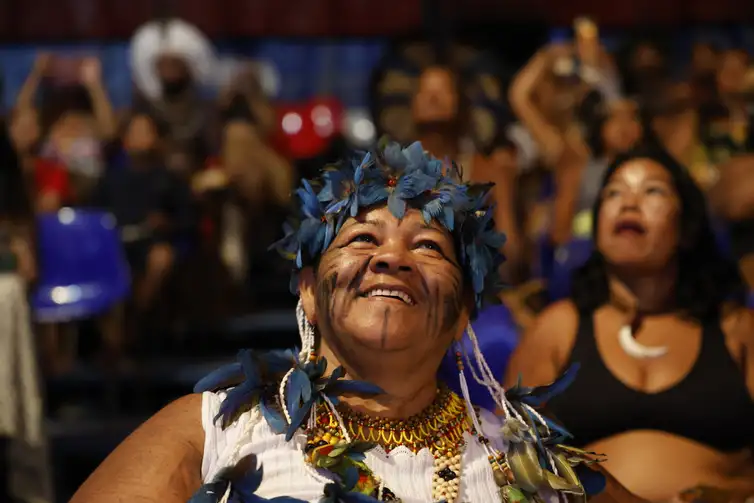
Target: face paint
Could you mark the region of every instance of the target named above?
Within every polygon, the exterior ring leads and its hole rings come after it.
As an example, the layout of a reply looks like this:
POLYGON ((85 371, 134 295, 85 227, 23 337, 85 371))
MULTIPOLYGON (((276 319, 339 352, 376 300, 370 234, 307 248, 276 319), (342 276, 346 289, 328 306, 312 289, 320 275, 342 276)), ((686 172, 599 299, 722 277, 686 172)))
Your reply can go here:
POLYGON ((456 329, 463 312, 463 289, 462 272, 457 265, 453 240, 449 233, 440 227, 427 226, 419 212, 412 210, 401 220, 395 219, 386 208, 378 208, 347 222, 329 249, 322 255, 316 272, 317 318, 322 337, 339 358, 348 358, 349 362, 370 351, 391 352, 415 352, 414 359, 418 362, 430 357, 440 358, 456 335, 456 329), (367 291, 378 292, 367 296, 367 291))

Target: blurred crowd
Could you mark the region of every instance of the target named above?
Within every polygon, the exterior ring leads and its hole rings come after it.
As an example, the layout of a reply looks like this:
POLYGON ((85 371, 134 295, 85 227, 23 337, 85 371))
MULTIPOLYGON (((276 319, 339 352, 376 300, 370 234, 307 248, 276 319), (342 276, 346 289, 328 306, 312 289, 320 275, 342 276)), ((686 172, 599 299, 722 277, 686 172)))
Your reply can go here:
MULTIPOLYGON (((101 316, 104 361, 120 360, 139 334, 165 321, 164 304, 175 322, 175 306, 189 322, 201 312, 219 318, 278 303, 286 265, 267 250, 287 217, 291 188, 300 175, 342 152, 348 143, 329 131, 316 159, 301 160, 285 148, 285 122, 266 96, 255 65, 239 65, 217 97, 209 98, 200 91, 204 72, 190 43, 183 49, 153 51, 153 66, 145 72, 135 68, 134 104, 127 110, 114 110, 103 82, 98 58, 40 53, 5 121, 10 146, 3 167, 3 218, 7 247, 20 275, 31 285, 41 277, 35 252, 35 215, 53 213, 65 207, 102 209, 114 214, 134 283, 132 298, 101 316), (180 301, 160 295, 172 280, 180 301)), ((576 21, 573 36, 557 33, 509 80, 481 69, 470 73, 464 47, 407 46, 404 51, 414 68, 410 78, 377 68, 373 111, 378 131, 404 141, 420 140, 431 153, 459 160, 468 178, 496 182, 497 224, 507 234, 505 276, 513 286, 504 299, 522 327, 554 296, 541 281, 548 255, 575 238, 589 238, 592 207, 609 163, 617 156, 646 141, 662 145, 685 167, 709 197, 712 212, 750 284, 754 283, 754 215, 743 178, 754 135, 749 129, 754 75, 747 52, 699 42, 681 76, 659 42, 649 39, 631 39, 619 53, 611 54, 601 45, 597 26, 587 18, 576 21), (402 106, 380 103, 381 97, 402 93, 402 106), (478 105, 479 95, 495 103, 491 108, 478 105)), ((74 356, 58 323, 39 326, 47 369, 56 373, 71 367, 74 356)), ((185 24, 176 22, 167 38, 189 37, 185 24)))
MULTIPOLYGON (((288 292, 288 265, 268 249, 289 216, 291 192, 298 180, 353 145, 353 137, 338 131, 337 106, 312 115, 312 142, 326 146, 298 156, 286 138, 302 128, 281 114, 265 93, 257 66, 240 64, 218 94, 210 98, 202 90, 205 73, 190 42, 155 51, 147 70, 135 68, 134 104, 127 110, 114 110, 103 82, 99 59, 41 52, 5 120, 0 171, 0 228, 3 270, 16 272, 30 292, 46 278, 36 246, 38 219, 70 207, 77 212, 104 211, 113 215, 133 283, 129 297, 95 316, 101 343, 94 359, 109 371, 131 366, 146 338, 157 337, 172 326, 294 304, 288 292)), ((698 42, 681 73, 659 40, 636 37, 612 54, 602 45, 596 23, 586 18, 577 20, 571 33, 556 33, 510 78, 493 71, 489 55, 459 44, 408 43, 374 72, 372 119, 377 131, 405 142, 418 140, 435 156, 456 159, 468 179, 495 182, 496 224, 506 235, 504 275, 511 287, 501 297, 520 331, 591 330, 581 318, 557 301, 566 296, 546 280, 574 241, 591 242, 595 203, 607 200, 605 184, 622 155, 638 147, 664 153, 653 158, 671 173, 680 202, 681 234, 674 239, 661 204, 651 208, 662 234, 634 258, 649 271, 661 252, 700 246, 699 233, 685 236, 687 222, 692 227, 708 219, 720 254, 737 265, 748 289, 754 286, 754 69, 746 50, 698 42), (695 182, 681 195, 684 177, 695 182)), ((66 320, 34 324, 45 371, 51 375, 69 372, 79 356, 66 320)), ((739 287, 722 269, 711 269, 717 276, 688 288, 698 296, 718 280, 720 292, 709 293, 714 310, 739 287)), ((637 291, 648 292, 649 312, 665 283, 676 287, 676 277, 647 274, 646 283, 633 289, 633 313, 643 301, 637 291)), ((547 341, 535 337, 537 344, 523 342, 513 367, 544 381, 557 373, 528 368, 524 356, 544 351, 547 341)), ((646 184, 665 175, 645 171, 621 182, 646 184)), ((680 322, 660 327, 679 335, 692 328, 680 322)), ((650 222, 633 222, 635 232, 651 235, 650 222)), ((712 311, 692 311, 704 324, 712 311)), ((181 32, 186 25, 176 22, 163 30, 181 32)), ((681 264, 689 269, 705 267, 699 260, 681 264)), ((570 358, 568 349, 559 352, 561 365, 570 358)), ((606 244, 620 251, 632 244, 606 244)), ((595 312, 600 302, 582 303, 595 312)))

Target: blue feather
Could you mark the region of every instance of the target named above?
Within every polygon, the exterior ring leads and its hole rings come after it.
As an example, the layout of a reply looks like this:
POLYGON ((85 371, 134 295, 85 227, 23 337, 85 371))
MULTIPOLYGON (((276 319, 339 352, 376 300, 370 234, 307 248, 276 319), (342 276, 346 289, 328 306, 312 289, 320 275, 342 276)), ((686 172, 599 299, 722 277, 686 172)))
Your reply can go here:
POLYGON ((312 384, 306 373, 299 368, 295 368, 289 377, 286 387, 286 404, 290 414, 297 412, 302 403, 306 403, 311 399, 312 393, 312 384))
POLYGON ((215 391, 219 389, 224 385, 234 380, 242 378, 243 374, 241 364, 240 362, 235 362, 219 368, 201 379, 196 383, 193 389, 194 393, 199 393, 209 391, 215 391))
POLYGON ((310 398, 310 400, 305 403, 295 411, 291 418, 291 424, 288 426, 285 439, 286 441, 290 441, 306 420, 315 402, 315 398, 310 398))
POLYGON ((553 397, 565 391, 574 381, 581 365, 577 362, 571 365, 558 379, 549 385, 533 388, 528 395, 522 396, 521 401, 533 407, 539 407, 543 405, 553 397))
POLYGON ((285 432, 287 427, 287 423, 280 413, 275 408, 268 405, 266 400, 262 400, 260 403, 260 410, 266 422, 272 431, 277 434, 281 434, 285 432))
POLYGON ((388 199, 387 205, 392 215, 401 220, 405 215, 406 209, 406 202, 402 199, 398 195, 397 191, 393 191, 390 195, 388 199))

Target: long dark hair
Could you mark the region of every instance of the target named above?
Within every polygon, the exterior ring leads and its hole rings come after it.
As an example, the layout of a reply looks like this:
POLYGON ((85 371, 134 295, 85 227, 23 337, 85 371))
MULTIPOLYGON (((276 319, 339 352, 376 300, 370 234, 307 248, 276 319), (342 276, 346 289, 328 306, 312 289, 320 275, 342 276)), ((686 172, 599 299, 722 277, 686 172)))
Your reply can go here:
MULTIPOLYGON (((718 247, 710 221, 704 196, 685 168, 663 148, 653 142, 618 157, 611 163, 602 181, 602 188, 606 185, 619 167, 634 159, 647 159, 656 162, 665 168, 670 175, 681 203, 680 234, 677 252, 678 272, 675 304, 682 314, 696 320, 700 320, 719 315, 722 304, 729 300, 744 304, 746 293, 746 288, 736 263, 722 254, 718 247)), ((571 297, 581 313, 590 313, 609 301, 609 292, 605 258, 596 248, 586 263, 574 272, 572 279, 571 297)), ((593 235, 596 243, 599 215, 603 200, 599 197, 593 207, 593 235)))

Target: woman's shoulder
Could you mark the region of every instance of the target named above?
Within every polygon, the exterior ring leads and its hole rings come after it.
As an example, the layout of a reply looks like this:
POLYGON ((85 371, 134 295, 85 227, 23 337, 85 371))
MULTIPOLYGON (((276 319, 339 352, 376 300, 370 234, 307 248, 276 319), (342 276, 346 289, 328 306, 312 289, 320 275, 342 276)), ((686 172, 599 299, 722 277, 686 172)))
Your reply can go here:
POLYGON ((575 333, 578 323, 579 316, 578 311, 574 303, 570 299, 566 299, 555 302, 544 309, 535 319, 530 331, 531 333, 549 337, 554 334, 563 335, 571 332, 575 333))
POLYGON ((200 484, 199 467, 202 461, 203 435, 200 412, 202 407, 202 395, 187 395, 169 404, 149 419, 135 431, 109 455, 78 491, 71 501, 75 503, 130 501, 154 501, 154 494, 169 494, 179 496, 183 502, 187 500, 200 484), (135 462, 139 464, 139 470, 134 470, 135 462))

